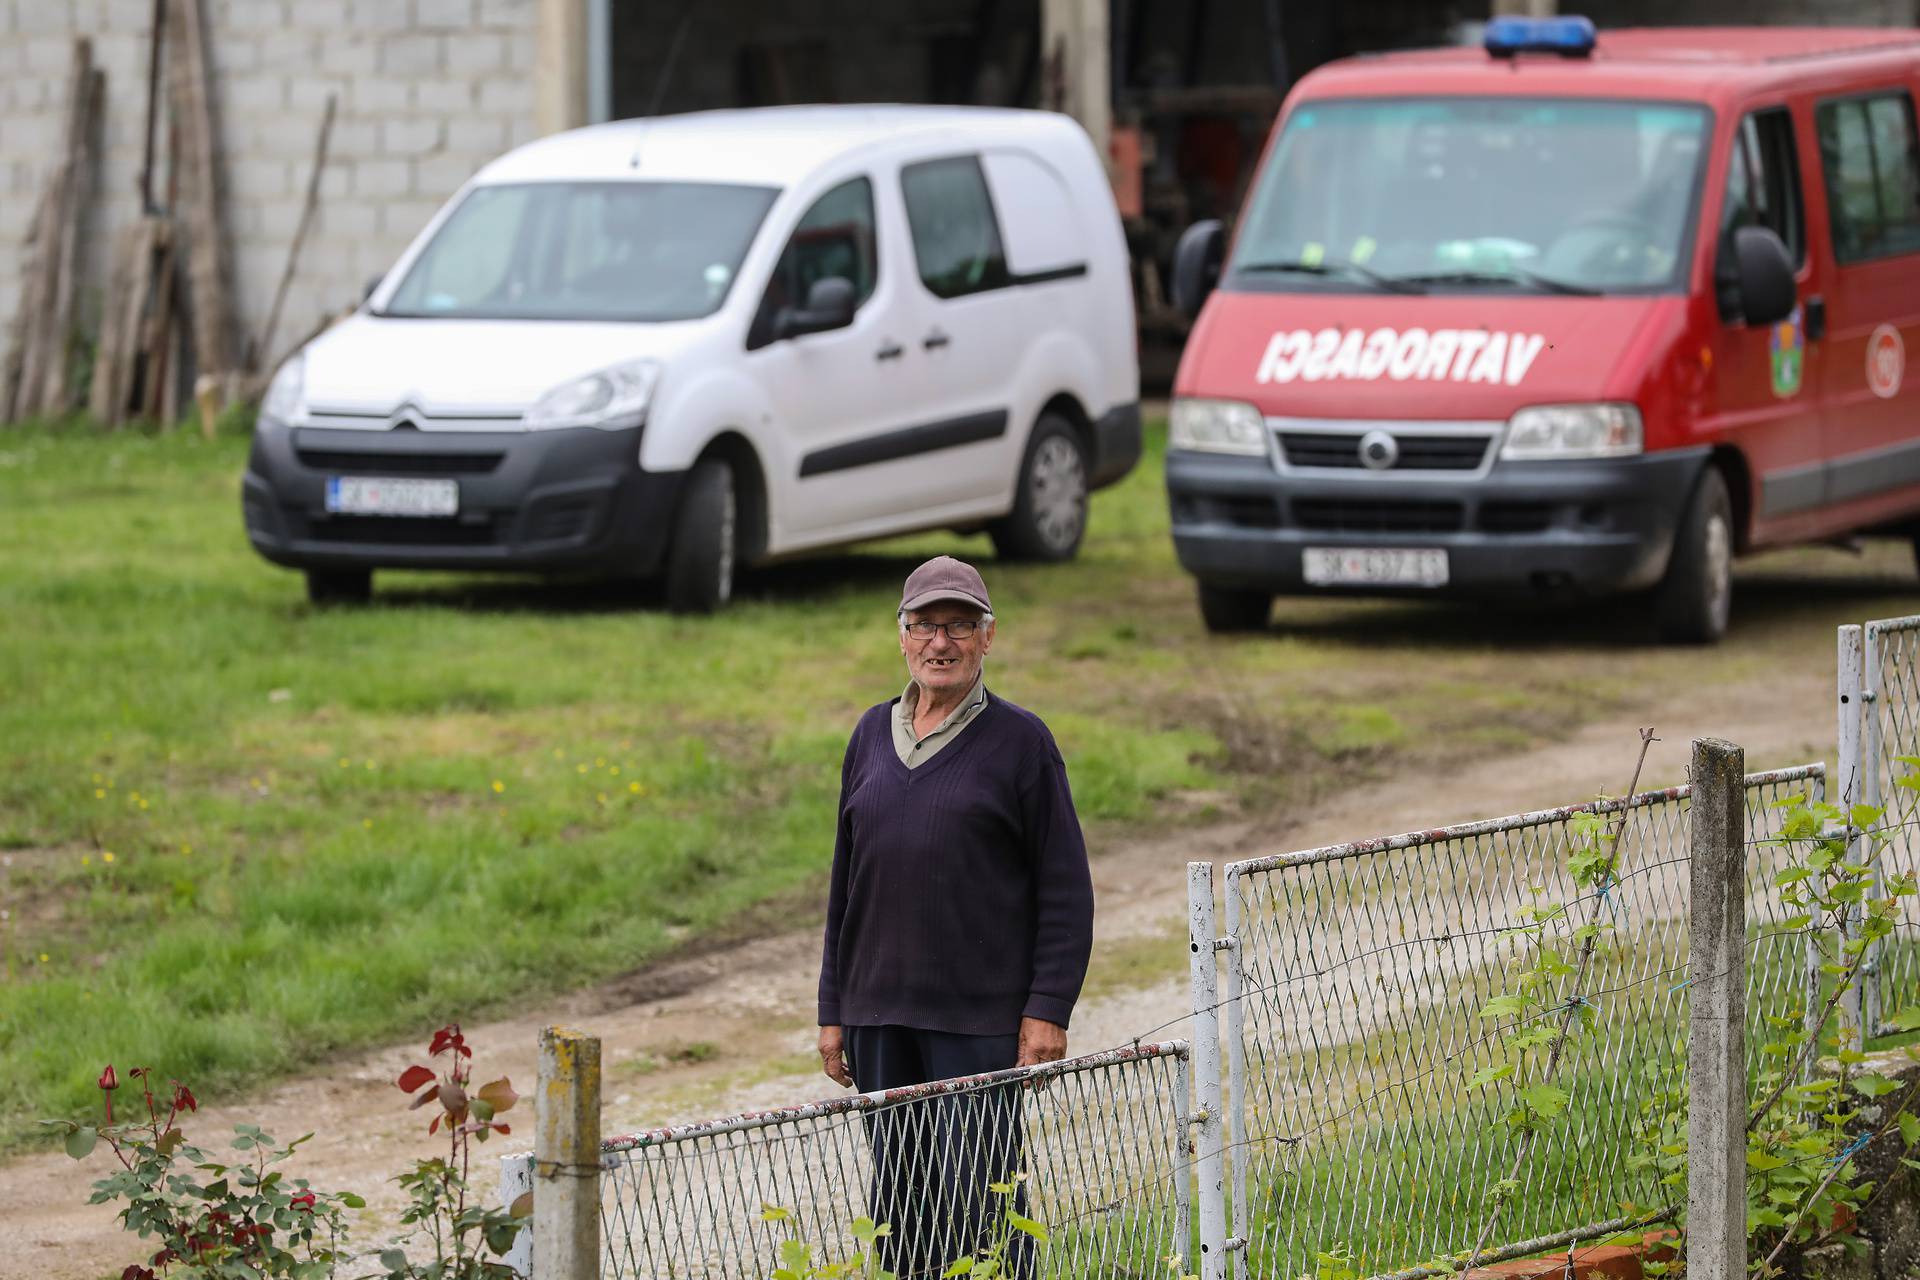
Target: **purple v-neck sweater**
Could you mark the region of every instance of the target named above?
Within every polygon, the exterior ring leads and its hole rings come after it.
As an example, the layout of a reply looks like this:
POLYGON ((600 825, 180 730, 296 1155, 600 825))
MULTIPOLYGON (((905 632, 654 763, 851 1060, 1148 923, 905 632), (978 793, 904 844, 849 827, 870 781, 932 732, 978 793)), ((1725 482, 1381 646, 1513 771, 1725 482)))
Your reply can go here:
POLYGON ((1093 897, 1086 853, 1061 756, 1046 726, 1034 714, 989 694, 988 705, 955 741, 911 771, 900 761, 891 736, 892 701, 872 707, 858 722, 845 756, 819 994, 819 1025, 898 1025, 934 1031, 986 1035, 1014 1034, 1024 1015, 1067 1026, 1091 951, 1093 897))

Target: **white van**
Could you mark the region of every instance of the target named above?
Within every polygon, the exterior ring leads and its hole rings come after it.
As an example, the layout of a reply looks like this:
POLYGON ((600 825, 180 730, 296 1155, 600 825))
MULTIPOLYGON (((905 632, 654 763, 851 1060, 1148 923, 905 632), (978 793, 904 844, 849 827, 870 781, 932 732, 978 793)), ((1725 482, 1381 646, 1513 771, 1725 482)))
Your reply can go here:
POLYGON ((670 606, 709 611, 729 599, 735 565, 924 528, 989 529, 1001 556, 1060 561, 1077 551, 1092 490, 1121 478, 1140 456, 1137 358, 1126 244, 1102 165, 1086 134, 1065 115, 1028 111, 887 106, 789 108, 705 113, 588 127, 526 145, 486 166, 433 220, 353 316, 319 336, 277 372, 263 403, 242 497, 249 540, 271 562, 303 569, 316 602, 366 599, 375 567, 599 571, 663 578, 670 606))

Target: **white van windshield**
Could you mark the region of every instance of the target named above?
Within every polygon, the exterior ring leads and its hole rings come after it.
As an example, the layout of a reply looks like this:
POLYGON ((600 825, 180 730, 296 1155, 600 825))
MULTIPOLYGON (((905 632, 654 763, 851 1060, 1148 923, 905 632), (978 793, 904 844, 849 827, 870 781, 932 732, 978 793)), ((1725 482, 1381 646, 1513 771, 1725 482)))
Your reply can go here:
POLYGON ((1569 293, 1656 292, 1681 288, 1708 128, 1708 112, 1693 105, 1609 100, 1544 100, 1501 97, 1312 101, 1293 110, 1260 179, 1229 265, 1231 287, 1253 290, 1431 291, 1491 289, 1569 293))
POLYGON ((748 247, 778 191, 772 188, 721 184, 653 182, 568 182, 480 186, 473 189, 440 227, 379 314, 402 317, 673 321, 706 317, 722 305, 748 247))

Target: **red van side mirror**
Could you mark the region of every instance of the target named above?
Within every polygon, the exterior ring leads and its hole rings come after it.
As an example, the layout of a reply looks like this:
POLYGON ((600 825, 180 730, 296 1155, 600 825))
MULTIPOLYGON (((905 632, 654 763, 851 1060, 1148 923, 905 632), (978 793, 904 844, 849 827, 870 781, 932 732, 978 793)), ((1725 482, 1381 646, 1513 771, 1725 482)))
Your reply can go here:
POLYGON ((1172 300, 1176 308, 1190 319, 1197 315, 1206 297, 1218 282, 1224 254, 1225 238, 1222 223, 1215 218, 1194 223, 1182 234, 1175 251, 1171 283, 1172 300))
POLYGON ((1791 314, 1797 302, 1793 263, 1787 247, 1772 229, 1761 226, 1744 226, 1735 229, 1730 247, 1733 282, 1737 292, 1737 307, 1739 316, 1747 326, 1762 326, 1777 323, 1791 314))

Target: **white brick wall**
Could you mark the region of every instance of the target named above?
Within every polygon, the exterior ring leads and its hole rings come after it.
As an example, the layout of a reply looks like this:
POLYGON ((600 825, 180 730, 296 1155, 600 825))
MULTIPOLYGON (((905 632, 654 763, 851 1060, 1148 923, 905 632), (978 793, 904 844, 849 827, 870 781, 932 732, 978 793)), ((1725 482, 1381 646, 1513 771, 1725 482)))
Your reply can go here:
MULTIPOLYGON (((497 154, 534 136, 532 79, 506 70, 532 64, 535 0, 205 0, 242 341, 260 336, 305 194, 313 145, 328 92, 339 93, 339 106, 319 209, 274 344, 282 350, 328 312, 357 301, 367 278, 384 270, 459 182, 497 154)), ((18 297, 26 222, 56 160, 64 80, 73 36, 88 35, 107 78, 102 162, 83 248, 80 312, 92 329, 117 232, 138 214, 136 184, 141 154, 151 0, 0 0, 0 345, 18 297)))

